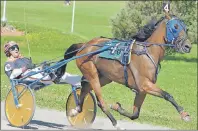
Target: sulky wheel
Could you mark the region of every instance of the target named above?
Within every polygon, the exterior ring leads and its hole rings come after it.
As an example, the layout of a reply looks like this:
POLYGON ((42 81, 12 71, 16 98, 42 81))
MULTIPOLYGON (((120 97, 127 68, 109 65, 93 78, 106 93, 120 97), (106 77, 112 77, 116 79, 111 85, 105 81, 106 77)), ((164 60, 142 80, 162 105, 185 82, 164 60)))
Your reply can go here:
POLYGON ((27 88, 28 87, 24 84, 19 84, 15 86, 18 95, 19 93, 23 91, 23 93, 20 96, 18 100, 20 105, 17 109, 14 102, 14 96, 13 98, 12 90, 9 91, 6 98, 5 103, 5 111, 6 117, 9 122, 12 126, 19 127, 23 127, 27 125, 28 125, 32 118, 34 114, 35 110, 35 98, 33 93, 31 89, 27 88), (25 87, 26 89, 24 91, 23 90, 25 87))
MULTIPOLYGON (((70 113, 71 109, 75 109, 76 108, 75 97, 74 99, 74 94, 72 91, 68 97, 66 104, 66 114, 67 118, 71 125, 78 128, 81 127, 85 127, 91 125, 95 119, 96 115, 97 108, 96 101, 94 97, 93 93, 90 92, 85 96, 82 112, 73 117, 69 116, 69 111, 70 113)), ((77 89, 76 91, 78 98, 79 98, 81 90, 82 89, 77 89)))

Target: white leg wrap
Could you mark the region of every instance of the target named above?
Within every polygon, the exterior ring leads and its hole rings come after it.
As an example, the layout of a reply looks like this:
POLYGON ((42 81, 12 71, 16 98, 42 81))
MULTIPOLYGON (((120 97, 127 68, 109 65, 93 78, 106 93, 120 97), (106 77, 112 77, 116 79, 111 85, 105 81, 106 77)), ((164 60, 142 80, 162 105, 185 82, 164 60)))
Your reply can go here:
POLYGON ((117 130, 127 130, 123 128, 121 128, 119 124, 116 124, 115 127, 117 130))
POLYGON ((70 114, 69 112, 69 116, 73 117, 77 115, 78 113, 79 112, 75 109, 71 109, 70 114))

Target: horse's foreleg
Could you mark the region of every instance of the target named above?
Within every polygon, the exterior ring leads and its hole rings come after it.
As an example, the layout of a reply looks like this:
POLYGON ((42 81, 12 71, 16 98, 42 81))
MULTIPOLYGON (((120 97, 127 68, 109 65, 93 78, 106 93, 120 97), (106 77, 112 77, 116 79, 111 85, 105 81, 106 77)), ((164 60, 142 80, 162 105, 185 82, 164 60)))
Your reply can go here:
POLYGON ((190 119, 190 117, 188 113, 186 111, 185 113, 183 107, 179 106, 172 96, 167 92, 162 90, 163 89, 157 88, 157 86, 158 85, 154 84, 148 80, 146 80, 141 87, 141 89, 142 89, 147 93, 158 97, 163 98, 171 103, 176 109, 180 114, 182 119, 186 121, 189 121, 190 119))
POLYGON ((133 120, 138 118, 139 116, 140 110, 143 103, 145 99, 146 95, 147 94, 143 92, 139 92, 138 95, 137 93, 134 101, 133 112, 133 114, 131 118, 133 120))
POLYGON ((122 108, 120 103, 117 102, 115 105, 111 106, 111 110, 112 109, 120 113, 120 114, 129 118, 132 120, 137 119, 139 116, 140 110, 144 100, 146 96, 146 94, 142 92, 138 92, 140 93, 136 94, 134 102, 133 111, 133 113, 130 113, 126 111, 126 110, 122 108))

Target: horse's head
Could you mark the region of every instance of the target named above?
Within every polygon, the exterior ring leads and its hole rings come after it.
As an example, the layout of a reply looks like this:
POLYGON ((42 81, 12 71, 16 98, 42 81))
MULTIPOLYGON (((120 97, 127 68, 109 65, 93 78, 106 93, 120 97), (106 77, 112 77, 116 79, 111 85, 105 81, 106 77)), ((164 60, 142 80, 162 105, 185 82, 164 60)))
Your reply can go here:
POLYGON ((188 40, 187 31, 186 25, 185 25, 183 21, 176 17, 175 16, 171 17, 167 14, 166 13, 166 17, 168 20, 166 23, 166 42, 169 43, 173 44, 175 46, 173 46, 176 51, 182 53, 189 53, 191 49, 192 46, 190 41, 188 40))

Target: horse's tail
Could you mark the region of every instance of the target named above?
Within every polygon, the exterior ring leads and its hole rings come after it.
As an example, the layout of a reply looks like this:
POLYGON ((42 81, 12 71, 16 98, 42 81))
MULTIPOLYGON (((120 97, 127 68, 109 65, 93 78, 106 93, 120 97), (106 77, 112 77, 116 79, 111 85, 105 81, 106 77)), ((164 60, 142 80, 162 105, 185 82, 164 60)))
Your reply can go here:
POLYGON ((65 52, 64 57, 65 61, 67 59, 69 59, 76 55, 79 50, 77 49, 79 49, 85 44, 83 43, 79 43, 77 44, 72 44, 65 52))
MULTIPOLYGON (((71 58, 77 54, 78 50, 79 49, 85 44, 83 43, 76 43, 78 44, 73 44, 67 49, 66 50, 64 54, 64 59, 60 60, 59 62, 63 61, 64 60, 70 59, 71 58)), ((60 80, 60 79, 64 74, 66 70, 67 64, 67 63, 58 69, 57 70, 55 73, 57 77, 58 78, 54 81, 57 82, 60 80)))

